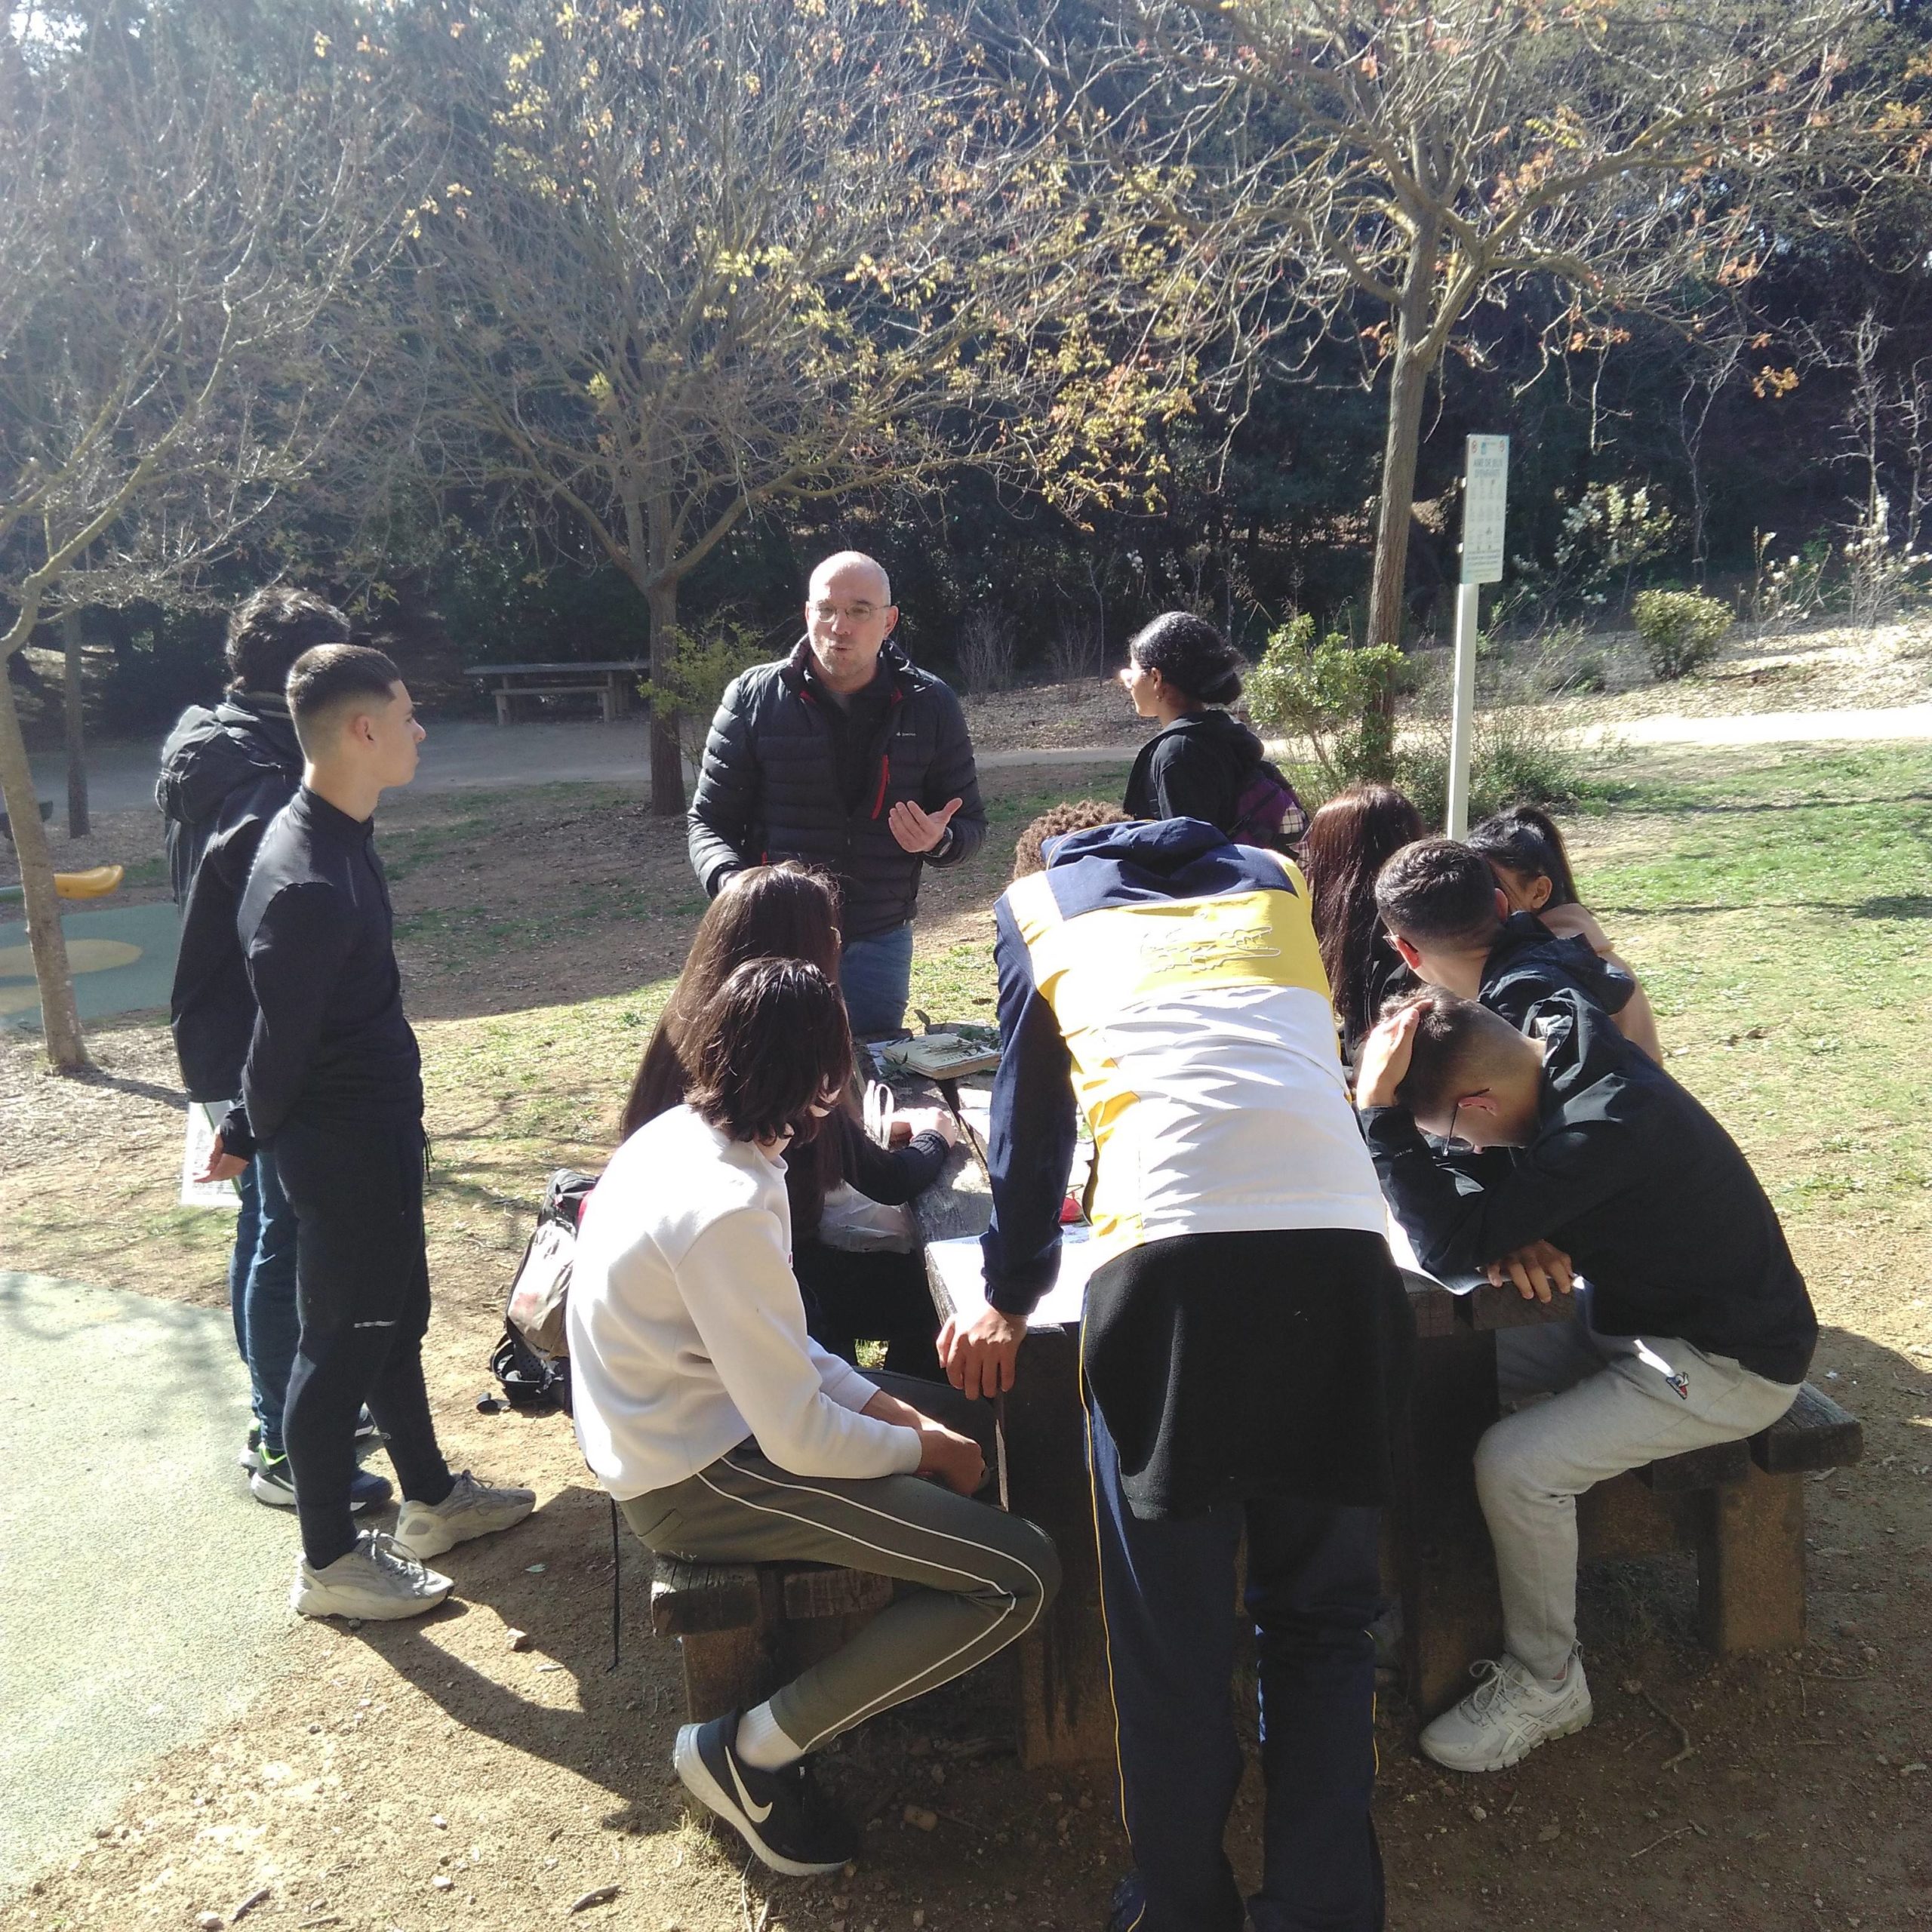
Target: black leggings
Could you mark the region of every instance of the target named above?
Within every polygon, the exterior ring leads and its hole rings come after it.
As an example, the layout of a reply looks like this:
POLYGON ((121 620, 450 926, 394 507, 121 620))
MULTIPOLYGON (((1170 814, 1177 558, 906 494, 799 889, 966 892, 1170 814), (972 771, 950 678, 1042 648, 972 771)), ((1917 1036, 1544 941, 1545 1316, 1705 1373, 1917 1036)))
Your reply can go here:
POLYGON ((891 1372, 928 1380, 943 1380, 935 1347, 939 1325, 920 1256, 888 1252, 848 1253, 808 1238, 795 1242, 793 1265, 806 1309, 808 1333, 822 1347, 857 1365, 857 1344, 863 1340, 885 1343, 884 1368, 891 1372))
POLYGON ((419 1121, 331 1131, 288 1122, 273 1143, 278 1174, 297 1218, 300 1340, 289 1382, 284 1440, 294 1477, 301 1537, 309 1564, 319 1570, 351 1551, 357 1539, 349 1503, 358 1414, 365 1403, 389 1438, 388 1451, 405 1498, 432 1503, 444 1500, 453 1485, 429 1414, 420 1352, 431 1308, 423 1215, 424 1140, 419 1121))

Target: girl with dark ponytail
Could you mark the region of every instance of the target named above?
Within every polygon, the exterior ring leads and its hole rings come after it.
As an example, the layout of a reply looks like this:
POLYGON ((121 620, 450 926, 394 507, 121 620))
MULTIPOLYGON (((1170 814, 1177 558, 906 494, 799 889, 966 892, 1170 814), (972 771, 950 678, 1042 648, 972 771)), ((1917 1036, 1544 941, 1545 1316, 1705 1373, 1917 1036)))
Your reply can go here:
POLYGON ((1223 708, 1238 700, 1242 691, 1241 657, 1210 621, 1190 613, 1170 611, 1155 617, 1129 641, 1128 666, 1118 675, 1138 716, 1158 721, 1161 729, 1142 748, 1130 776, 1124 802, 1131 818, 1200 818, 1242 842, 1284 847, 1299 838, 1308 821, 1291 789, 1264 758, 1261 740, 1223 708))

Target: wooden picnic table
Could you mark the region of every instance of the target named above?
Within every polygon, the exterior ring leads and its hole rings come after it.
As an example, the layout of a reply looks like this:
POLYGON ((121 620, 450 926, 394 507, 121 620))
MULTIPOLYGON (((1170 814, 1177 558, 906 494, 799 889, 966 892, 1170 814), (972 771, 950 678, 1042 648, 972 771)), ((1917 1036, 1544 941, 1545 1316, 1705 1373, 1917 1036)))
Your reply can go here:
POLYGON ((465 666, 464 676, 476 680, 494 697, 497 724, 503 728, 512 721, 512 703, 515 698, 588 694, 598 697, 604 721, 611 722, 629 712, 638 680, 650 669, 645 660, 605 660, 601 661, 465 666))
MULTIPOLYGON (((1467 1689, 1469 1664, 1501 1651, 1501 1611, 1493 1552, 1475 1489, 1473 1457, 1478 1438, 1499 1416, 1496 1338, 1506 1328, 1575 1318, 1571 1297, 1526 1302, 1515 1288, 1485 1286, 1460 1294, 1406 1269, 1403 1272, 1417 1337, 1414 1398, 1395 1445, 1396 1493, 1384 1515, 1384 1577, 1401 1604, 1404 1675, 1412 1704, 1425 1722, 1467 1689)), ((1863 1450, 1857 1421, 1809 1386, 1789 1417, 1754 1438, 1689 1453, 1598 1485, 1579 1502, 1583 1558, 1691 1550, 1699 1557, 1700 1630, 1718 1652, 1788 1648, 1804 1641, 1803 1472, 1857 1460, 1863 1450)), ((1111 1757, 1114 1744, 1079 1375, 1077 1322, 1030 1324, 998 1429, 1002 1491, 1009 1506, 1052 1534, 1063 1560, 1063 1584, 1054 1611, 1020 1645, 1020 1758, 1029 1766, 1111 1757)), ((983 1147, 974 1145, 972 1089, 990 1085, 984 1076, 964 1088, 968 1133, 914 1208, 926 1243, 979 1235, 991 1217, 983 1147)), ((928 1280, 940 1318, 977 1314, 979 1304, 955 1306, 955 1289, 929 1258, 928 1280)), ((894 1082, 902 1104, 931 1106, 940 1097, 929 1084, 902 1077, 894 1082)))

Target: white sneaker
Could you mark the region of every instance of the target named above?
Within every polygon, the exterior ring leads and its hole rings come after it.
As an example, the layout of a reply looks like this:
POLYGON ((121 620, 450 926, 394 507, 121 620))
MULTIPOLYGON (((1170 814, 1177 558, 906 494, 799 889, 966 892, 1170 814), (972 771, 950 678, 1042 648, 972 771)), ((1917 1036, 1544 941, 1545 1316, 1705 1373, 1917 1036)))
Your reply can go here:
POLYGON ((465 1470, 457 1475, 450 1494, 436 1506, 405 1499, 401 1508, 393 1540, 405 1552, 419 1558, 433 1557, 464 1541, 508 1527, 528 1515, 535 1506, 535 1492, 528 1488, 487 1486, 465 1470))
POLYGON ((1546 1688, 1518 1659, 1506 1653, 1499 1660, 1480 1661, 1471 1667, 1478 1681, 1477 1689, 1423 1729, 1419 1742, 1425 1755, 1444 1767, 1467 1772, 1497 1770, 1512 1766, 1537 1746, 1581 1730, 1592 1721, 1593 1709, 1580 1654, 1573 1652, 1561 1683, 1555 1690, 1546 1688))
POLYGON ((395 1620, 423 1614, 441 1603, 453 1588, 453 1580, 429 1569, 396 1546, 394 1539, 384 1533, 364 1531, 351 1552, 317 1571, 302 1558, 290 1600, 291 1609, 306 1617, 339 1616, 369 1620, 395 1620))

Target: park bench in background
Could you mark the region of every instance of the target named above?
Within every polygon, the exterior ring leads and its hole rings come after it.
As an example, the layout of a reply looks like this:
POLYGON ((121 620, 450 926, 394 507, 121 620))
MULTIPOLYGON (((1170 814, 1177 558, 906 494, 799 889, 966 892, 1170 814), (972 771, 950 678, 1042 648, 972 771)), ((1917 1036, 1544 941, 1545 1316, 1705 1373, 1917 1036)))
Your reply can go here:
POLYGON ((651 1595, 652 1629, 657 1636, 678 1638, 682 1656, 688 1718, 697 1721, 757 1704, 798 1671, 838 1647, 856 1629, 891 1601, 893 1584, 886 1577, 811 1563, 707 1564, 657 1556, 651 1595))
POLYGON ((497 724, 501 728, 512 722, 512 701, 520 697, 539 699, 559 695, 592 695, 598 700, 602 718, 607 724, 629 714, 638 680, 648 671, 648 663, 632 660, 465 666, 464 675, 478 681, 494 697, 497 724))

